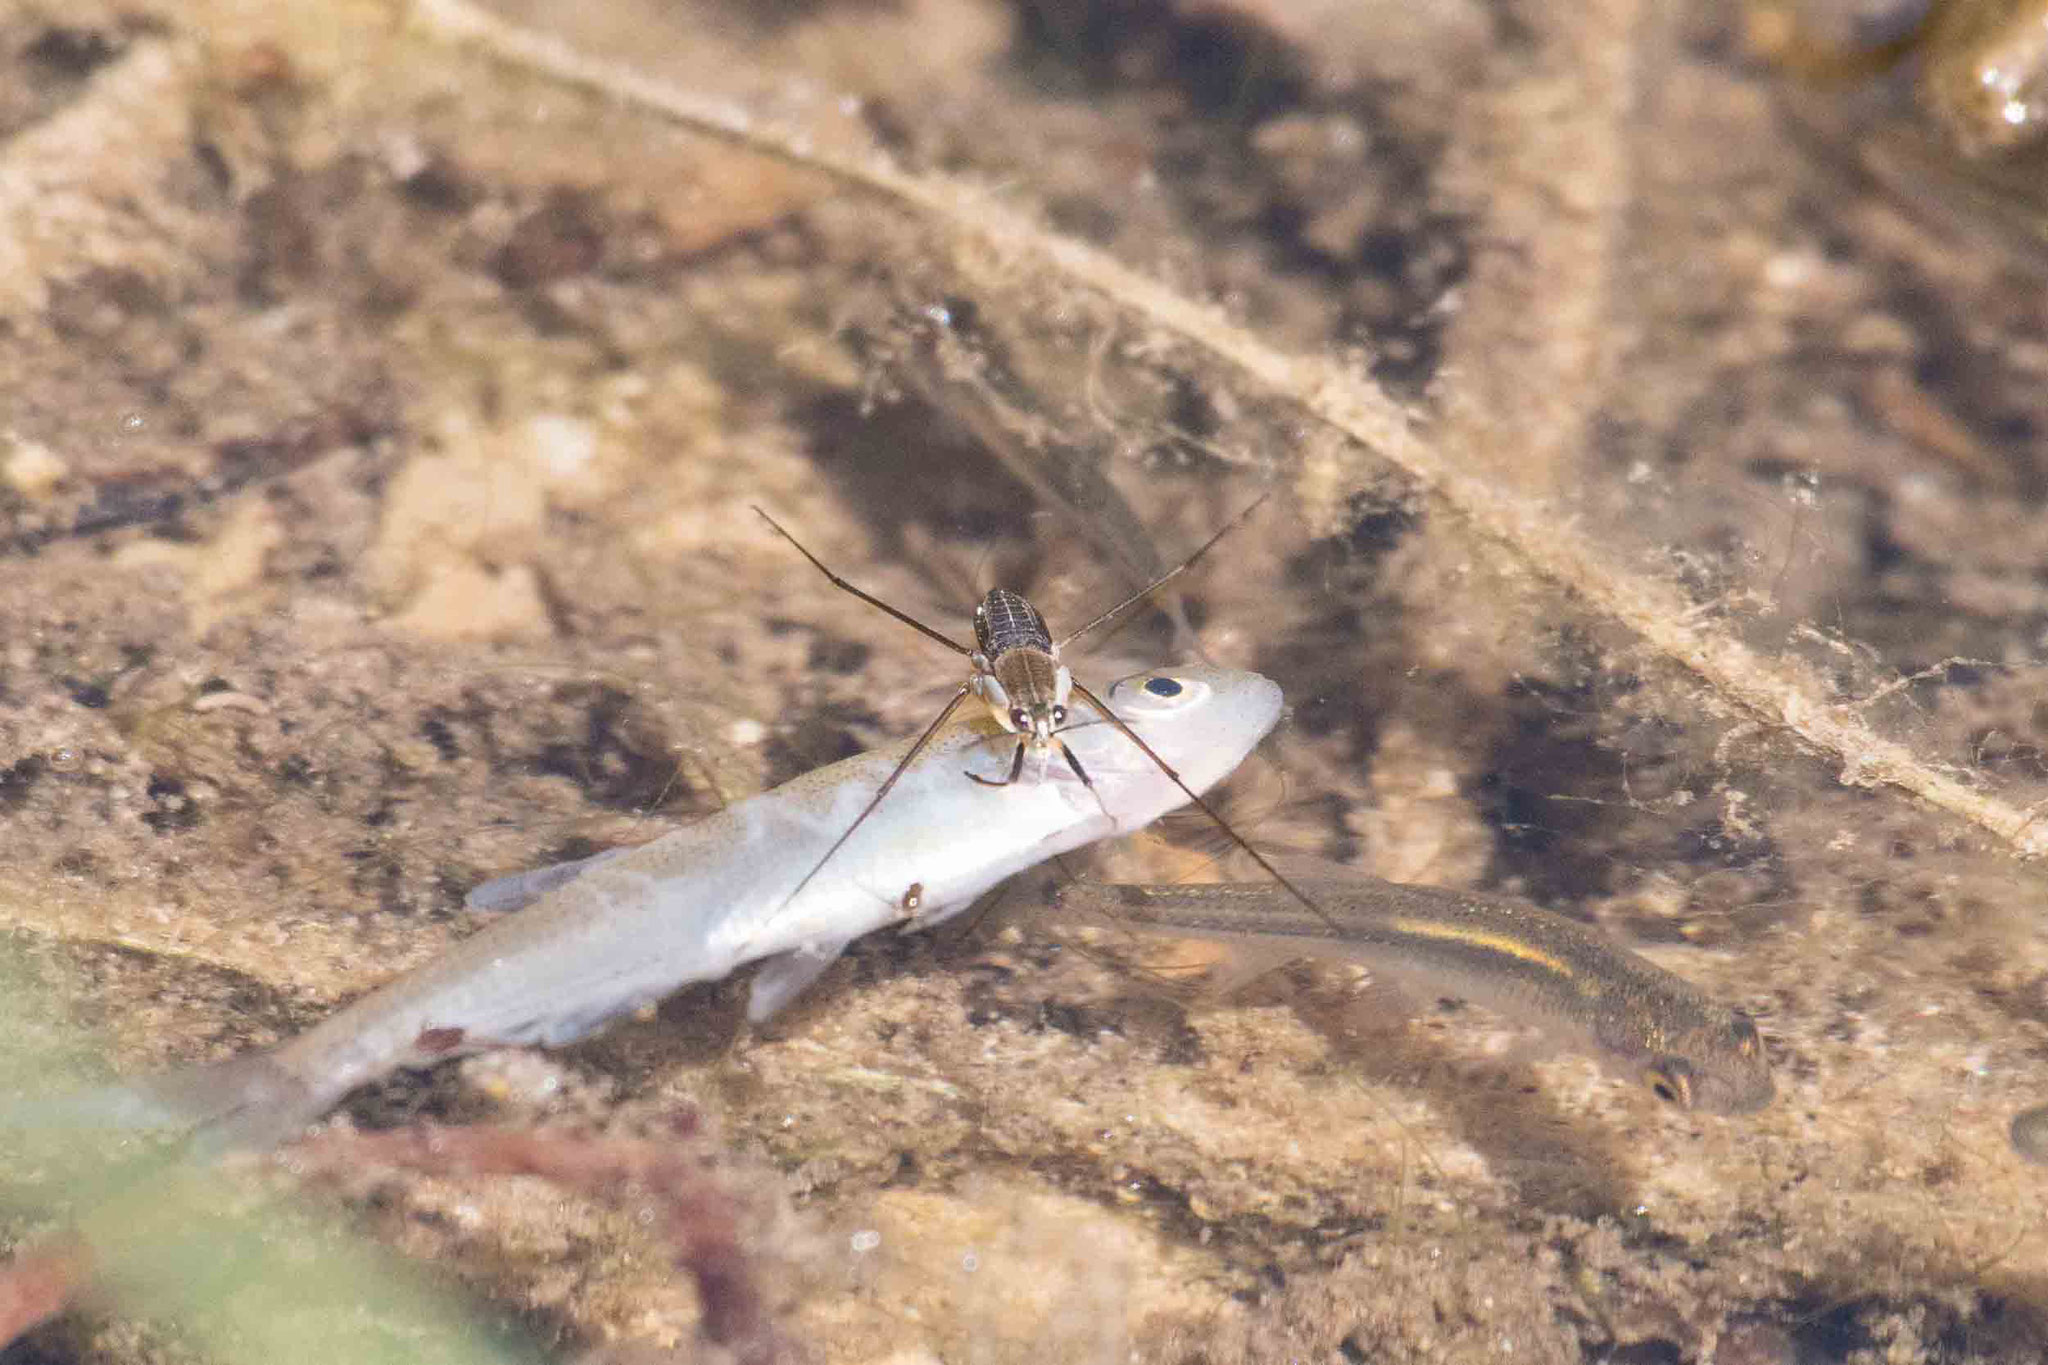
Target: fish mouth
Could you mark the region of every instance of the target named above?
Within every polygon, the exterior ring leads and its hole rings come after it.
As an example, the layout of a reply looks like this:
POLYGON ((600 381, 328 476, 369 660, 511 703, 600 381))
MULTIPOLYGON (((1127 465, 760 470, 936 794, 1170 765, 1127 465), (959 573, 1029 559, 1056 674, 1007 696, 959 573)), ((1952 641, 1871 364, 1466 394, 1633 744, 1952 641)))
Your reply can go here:
POLYGON ((1775 1097, 1775 1081, 1769 1072, 1742 1068, 1732 1072, 1726 1069, 1716 1070, 1696 1066, 1693 1075, 1693 1091, 1689 1108, 1699 1112, 1728 1117, 1737 1117, 1756 1113, 1771 1104, 1775 1097))

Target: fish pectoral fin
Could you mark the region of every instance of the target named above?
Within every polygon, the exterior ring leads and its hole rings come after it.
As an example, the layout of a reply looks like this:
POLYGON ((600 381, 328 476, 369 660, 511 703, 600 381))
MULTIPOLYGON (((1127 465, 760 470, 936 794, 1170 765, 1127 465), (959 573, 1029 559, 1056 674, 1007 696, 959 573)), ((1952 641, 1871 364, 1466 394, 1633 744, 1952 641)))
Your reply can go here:
POLYGON ((522 909, 601 864, 632 850, 634 845, 607 850, 585 858, 567 861, 493 879, 480 884, 470 890, 465 898, 465 907, 473 911, 500 913, 522 909))
POLYGON ((818 943, 762 959, 750 988, 747 1016, 750 1023, 759 1024, 783 1009, 829 968, 841 955, 851 939, 842 939, 818 943))

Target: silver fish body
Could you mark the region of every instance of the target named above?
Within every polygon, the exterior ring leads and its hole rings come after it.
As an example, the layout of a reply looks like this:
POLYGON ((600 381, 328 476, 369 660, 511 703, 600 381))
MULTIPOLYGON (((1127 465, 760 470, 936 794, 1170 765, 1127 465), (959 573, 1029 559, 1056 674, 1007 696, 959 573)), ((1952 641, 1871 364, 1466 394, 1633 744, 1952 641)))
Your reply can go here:
MULTIPOLYGON (((87 1096, 94 1119, 134 1126, 210 1126, 215 1145, 264 1146, 283 1140, 355 1087, 391 1071, 493 1046, 563 1044, 689 983, 721 979, 745 964, 766 960, 753 986, 749 1015, 764 1018, 799 993, 853 939, 885 926, 924 927, 941 922, 1005 879, 1052 856, 1140 828, 1188 799, 1156 765, 1106 723, 1083 720, 1061 732, 1092 774, 1093 793, 1071 773, 1052 767, 1039 780, 987 786, 963 775, 1001 776, 1016 739, 978 715, 942 733, 878 808, 806 884, 804 878, 862 810, 908 748, 894 745, 819 769, 648 844, 487 884, 471 897, 482 908, 526 907, 477 933, 431 964, 381 987, 275 1050, 87 1096)), ((1280 689, 1260 675, 1191 665, 1127 678, 1109 692, 1109 704, 1199 793, 1231 772, 1279 720, 1280 689)))

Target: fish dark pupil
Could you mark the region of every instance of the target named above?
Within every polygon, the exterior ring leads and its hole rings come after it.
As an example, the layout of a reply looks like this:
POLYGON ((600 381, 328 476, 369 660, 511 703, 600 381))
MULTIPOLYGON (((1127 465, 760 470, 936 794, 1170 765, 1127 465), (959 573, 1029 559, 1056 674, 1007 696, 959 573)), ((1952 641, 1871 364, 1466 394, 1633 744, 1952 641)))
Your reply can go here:
POLYGON ((1153 677, 1144 684, 1144 689, 1152 695, 1163 698, 1178 696, 1184 689, 1182 684, 1176 680, 1164 677, 1153 677))

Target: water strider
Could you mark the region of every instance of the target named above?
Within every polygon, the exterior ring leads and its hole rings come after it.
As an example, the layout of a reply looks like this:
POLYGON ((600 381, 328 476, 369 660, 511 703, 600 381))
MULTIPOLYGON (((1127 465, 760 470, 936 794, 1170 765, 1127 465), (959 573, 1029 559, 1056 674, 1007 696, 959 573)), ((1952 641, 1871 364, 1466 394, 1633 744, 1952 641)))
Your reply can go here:
POLYGON ((1061 853, 1141 827, 1229 774, 1280 719, 1281 691, 1259 674, 1192 665, 1127 677, 1109 690, 1129 730, 1077 725, 1061 733, 1091 785, 1057 769, 1035 782, 1007 782, 1009 732, 982 716, 816 770, 644 845, 484 884, 470 898, 478 908, 523 909, 465 940, 437 961, 383 986, 281 1046, 192 1071, 69 1097, 16 1096, 0 1104, 2 1125, 88 1122, 199 1130, 204 1146, 267 1146, 289 1138, 354 1088, 390 1072, 496 1046, 565 1044, 688 983, 716 980, 757 961, 748 1014, 758 1020, 778 1010, 821 973, 852 939, 889 925, 920 929, 941 922, 1011 875, 1061 853), (933 762, 905 768, 911 749, 928 750, 933 762), (875 798, 886 784, 897 799, 877 811, 875 798), (1142 755, 1125 735, 1143 732, 1142 755), (849 833, 856 811, 873 814, 849 833))
MULTIPOLYGON (((1176 567, 1056 641, 1038 610, 1020 594, 1001 588, 991 590, 974 611, 975 646, 962 645, 837 575, 757 505, 753 510, 837 588, 874 607, 970 661, 970 674, 845 831, 841 843, 850 838, 884 801, 902 775, 920 756, 930 740, 969 696, 980 698, 994 722, 1018 737, 1007 777, 997 780, 970 773, 972 781, 994 786, 1018 783, 1028 753, 1039 755, 1038 779, 1043 780, 1055 748, 1083 786, 1094 786, 1087 770, 1062 736, 1071 730, 1068 701, 1076 694, 1105 722, 1156 765, 1158 770, 1303 908, 1320 917, 1319 907, 1221 817, 1115 710, 1073 677, 1061 658, 1061 649, 1118 617, 1191 568, 1219 542, 1266 503, 1268 493, 1248 506, 1176 567)), ((840 849, 836 843, 821 858, 812 875, 822 871, 840 849)))
POLYGON ((1056 889, 1056 905, 1099 923, 1359 961, 1400 983, 1482 1004, 1596 1055, 1624 1076, 1642 1079, 1662 1100, 1720 1115, 1749 1113, 1768 1104, 1775 1091, 1759 1033, 1745 1013, 1715 1004, 1683 979, 1614 944, 1596 931, 1520 900, 1477 892, 1398 884, 1363 877, 1304 882, 1322 913, 1307 916, 1276 887, 1265 885, 1124 885, 1080 883, 1056 889))

